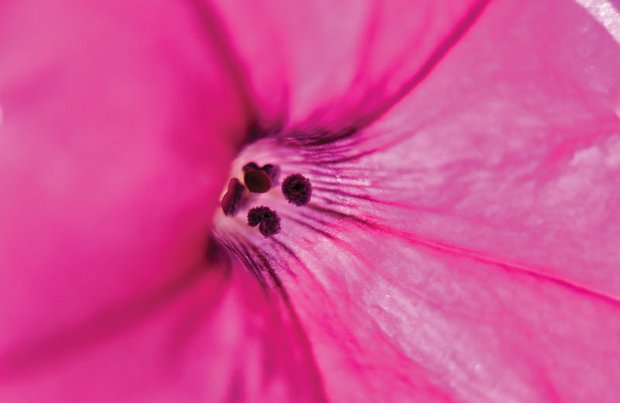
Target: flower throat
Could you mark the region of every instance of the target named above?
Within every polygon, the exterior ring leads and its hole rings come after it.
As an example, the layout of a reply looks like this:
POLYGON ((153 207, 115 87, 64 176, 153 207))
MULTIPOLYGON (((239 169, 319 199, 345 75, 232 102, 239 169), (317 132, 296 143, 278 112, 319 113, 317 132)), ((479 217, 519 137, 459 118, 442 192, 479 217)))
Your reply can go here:
MULTIPOLYGON (((229 180, 227 190, 221 200, 222 210, 226 216, 234 217, 242 208, 248 205, 262 194, 267 193, 278 185, 280 170, 279 166, 269 163, 261 166, 254 162, 248 162, 242 167, 243 175, 243 182, 234 176, 229 180)), ((286 177, 280 187, 282 194, 290 204, 299 207, 307 205, 311 201, 312 187, 310 180, 297 172, 286 177)), ((262 236, 269 237, 281 231, 280 218, 276 211, 266 206, 258 206, 250 209, 247 215, 247 224, 251 227, 257 227, 262 236)))

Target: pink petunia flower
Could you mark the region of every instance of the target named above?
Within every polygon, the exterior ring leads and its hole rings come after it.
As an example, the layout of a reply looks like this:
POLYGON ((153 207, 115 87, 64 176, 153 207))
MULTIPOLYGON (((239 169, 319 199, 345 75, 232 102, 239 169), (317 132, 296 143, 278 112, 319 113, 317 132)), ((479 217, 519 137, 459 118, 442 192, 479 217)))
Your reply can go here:
POLYGON ((445 401, 612 402, 619 400, 620 341, 620 16, 617 3, 600 0, 323 1, 137 1, 18 0, 0 3, 0 367, 0 402, 445 401), (246 184, 237 197, 225 196, 233 177, 246 184), (222 209, 222 199, 235 201, 233 209, 222 209))

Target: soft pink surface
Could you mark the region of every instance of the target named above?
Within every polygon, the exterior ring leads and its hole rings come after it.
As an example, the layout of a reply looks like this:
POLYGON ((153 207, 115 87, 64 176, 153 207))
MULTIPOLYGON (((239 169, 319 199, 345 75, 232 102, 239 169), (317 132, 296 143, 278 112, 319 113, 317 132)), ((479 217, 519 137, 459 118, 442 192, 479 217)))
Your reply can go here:
POLYGON ((253 1, 249 0, 217 1, 217 8, 232 33, 232 41, 248 67, 247 73, 264 117, 268 122, 276 124, 286 119, 289 126, 318 129, 338 127, 343 129, 374 116, 401 93, 402 89, 425 76, 429 63, 445 52, 458 36, 472 24, 487 2, 478 0, 435 1, 429 0, 417 1, 413 4, 407 0, 375 1, 346 0, 337 2, 326 0, 299 2, 280 0, 253 1))
MULTIPOLYGON (((334 401, 398 401, 444 399, 464 401, 618 401, 620 314, 620 202, 619 76, 620 50, 615 38, 580 5, 564 1, 539 2, 505 1, 490 4, 482 16, 430 74, 392 110, 349 142, 301 151, 305 162, 287 150, 269 153, 269 144, 248 152, 266 160, 279 158, 290 164, 289 171, 307 172, 314 185, 313 211, 288 208, 285 202, 272 203, 283 214, 281 244, 253 238, 298 276, 287 284, 312 343, 328 394, 334 401), (290 259, 290 251, 297 253, 298 261, 290 259)), ((317 62, 313 81, 335 92, 344 78, 317 62)), ((293 123, 312 131, 317 122, 293 115, 293 123)), ((608 25, 618 25, 618 14, 607 4, 608 25)), ((305 46, 298 49, 299 57, 311 61, 313 49, 305 46)), ((296 91, 311 99, 312 89, 299 83, 296 91)), ((338 118, 322 122, 326 127, 339 128, 338 118)))
POLYGON ((0 4, 0 280, 0 401, 101 401, 345 401, 618 401, 620 314, 620 225, 619 44, 584 8, 568 1, 496 1, 484 9, 484 2, 256 2, 220 2, 212 9, 197 2, 41 2, 24 0, 0 4), (307 209, 292 209, 280 200, 284 232, 270 241, 250 232, 245 235, 279 272, 301 322, 276 292, 269 298, 237 262, 229 270, 225 259, 204 263, 207 238, 228 167, 255 110, 267 125, 287 124, 297 131, 340 130, 361 122, 369 127, 339 149, 279 150, 276 142, 263 153, 309 176, 315 185, 315 199, 307 209), (372 122, 397 101, 401 103, 372 122))
POLYGON ((220 190, 247 120, 239 92, 221 56, 205 34, 193 9, 170 2, 30 2, 21 0, 0 5, 0 108, 0 182, 2 190, 0 217, 0 402, 191 401, 215 401, 263 395, 277 402, 294 393, 304 395, 304 382, 311 397, 320 392, 311 376, 305 376, 307 365, 295 370, 305 355, 291 356, 296 349, 274 307, 240 269, 233 270, 232 280, 216 267, 202 267, 207 237, 220 190), (280 374, 293 370, 300 374, 299 381, 280 374))

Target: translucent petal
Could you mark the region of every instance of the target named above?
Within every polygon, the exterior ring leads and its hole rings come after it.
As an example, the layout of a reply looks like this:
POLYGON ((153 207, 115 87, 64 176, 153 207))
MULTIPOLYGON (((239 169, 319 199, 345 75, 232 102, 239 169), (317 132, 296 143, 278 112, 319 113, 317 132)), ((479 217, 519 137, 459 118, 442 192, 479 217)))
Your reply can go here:
POLYGON ((620 256, 620 192, 617 179, 620 173, 619 86, 620 48, 611 31, 579 4, 559 0, 546 2, 501 1, 491 3, 471 29, 424 80, 396 106, 367 129, 336 143, 287 149, 276 137, 246 150, 249 156, 261 163, 278 159, 284 176, 299 171, 313 182, 313 199, 307 209, 293 208, 275 194, 268 204, 282 216, 282 233, 268 241, 253 233, 245 233, 277 266, 305 325, 324 378, 328 396, 335 401, 397 401, 446 399, 460 401, 618 401, 616 384, 620 374, 617 340, 620 333, 620 278, 617 272, 620 256))

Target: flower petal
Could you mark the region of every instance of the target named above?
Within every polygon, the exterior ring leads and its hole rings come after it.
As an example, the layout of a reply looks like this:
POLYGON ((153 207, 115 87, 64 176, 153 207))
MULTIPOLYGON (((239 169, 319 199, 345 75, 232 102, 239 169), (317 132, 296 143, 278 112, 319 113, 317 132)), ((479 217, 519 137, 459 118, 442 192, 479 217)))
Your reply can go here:
POLYGON ((249 101, 224 49, 194 10, 179 2, 69 1, 46 2, 22 0, 0 5, 0 117, 0 184, 3 190, 0 215, 0 401, 194 401, 227 397, 226 393, 242 393, 247 399, 261 391, 277 400, 294 388, 300 395, 321 393, 302 354, 292 355, 295 350, 285 326, 273 318, 273 302, 265 300, 256 284, 227 278, 222 268, 204 263, 206 239, 231 160, 243 139, 250 116, 249 101), (179 335, 184 321, 197 322, 183 339, 179 335))
POLYGON ((214 266, 193 271, 143 301, 133 301, 128 307, 118 303, 90 320, 61 330, 45 340, 11 349, 4 355, 0 371, 2 382, 1 396, 4 401, 37 402, 43 400, 52 402, 81 401, 199 402, 210 401, 256 401, 257 396, 266 401, 323 401, 321 381, 308 346, 300 341, 300 326, 284 305, 272 297, 268 298, 260 286, 239 267, 229 271, 214 266))
POLYGON ((231 35, 231 41, 245 63, 263 119, 276 128, 287 123, 289 127, 299 127, 300 131, 295 132, 299 137, 314 135, 333 136, 332 128, 348 129, 363 125, 390 106, 409 88, 417 84, 459 39, 482 11, 487 1, 473 0, 445 1, 417 1, 413 3, 407 0, 379 1, 325 1, 291 2, 277 0, 261 1, 236 0, 217 2, 217 7, 231 35))
MULTIPOLYGON (((385 153, 377 153, 384 169, 380 183, 389 189, 403 183, 412 183, 416 194, 401 192, 380 193, 388 205, 378 210, 388 210, 397 216, 415 214, 415 228, 395 220, 391 226, 411 231, 421 236, 489 254, 496 258, 526 265, 537 271, 615 296, 620 295, 620 282, 616 273, 620 252, 614 245, 620 238, 620 212, 617 208, 620 197, 615 181, 620 169, 620 82, 615 74, 620 67, 620 44, 580 7, 556 1, 543 6, 509 2, 493 7, 480 26, 446 60, 429 81, 368 133, 368 139, 382 133, 381 141, 368 140, 366 147, 389 147, 399 139, 408 138, 385 153), (555 16, 553 23, 538 26, 533 22, 550 12, 555 16), (406 155, 412 165, 404 172, 396 161, 406 155), (398 126, 412 128, 407 133, 398 132, 398 126), (457 71, 468 71, 467 76, 457 75, 457 71), (458 98, 445 94, 461 94, 458 98)), ((378 158, 370 157, 364 164, 372 164, 378 158)))
MULTIPOLYGON (((494 1, 466 36, 407 98, 372 126, 348 140, 329 145, 274 152, 285 176, 294 170, 308 176, 313 185, 313 199, 307 209, 292 209, 281 200, 269 205, 282 215, 282 233, 269 242, 249 235, 272 260, 280 263, 285 282, 305 324, 324 377, 328 396, 335 401, 394 401, 446 399, 460 401, 618 401, 619 356, 616 346, 620 331, 620 284, 617 270, 620 259, 620 217, 619 164, 620 47, 615 37, 583 8, 571 1, 494 1)), ((266 141, 247 152, 268 155, 268 149, 279 145, 266 141)), ((619 20, 617 11, 607 17, 619 20)))

